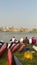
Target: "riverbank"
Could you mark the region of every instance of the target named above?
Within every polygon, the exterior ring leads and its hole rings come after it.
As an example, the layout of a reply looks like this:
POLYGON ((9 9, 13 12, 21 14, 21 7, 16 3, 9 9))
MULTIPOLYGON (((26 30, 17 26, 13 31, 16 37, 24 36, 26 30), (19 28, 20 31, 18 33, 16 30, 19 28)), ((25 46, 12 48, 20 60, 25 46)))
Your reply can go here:
POLYGON ((32 29, 20 27, 21 28, 13 27, 0 27, 0 31, 5 32, 28 32, 32 33, 30 32, 37 33, 37 29, 35 28, 32 29))
MULTIPOLYGON (((23 51, 20 53, 17 51, 13 54, 16 55, 22 64, 23 65, 37 65, 37 52, 35 50, 35 53, 33 55, 33 59, 32 60, 26 59, 25 60, 24 55, 25 51, 23 51)), ((7 52, 5 52, 1 58, 0 56, 0 64, 3 65, 8 65, 7 56, 7 52)), ((32 50, 33 52, 34 48, 33 50, 32 45, 27 45, 28 49, 29 47, 31 52, 32 50)))
POLYGON ((22 28, 10 27, 0 27, 0 31, 4 31, 13 32, 28 32, 31 31, 27 28, 23 28, 22 26, 22 28))

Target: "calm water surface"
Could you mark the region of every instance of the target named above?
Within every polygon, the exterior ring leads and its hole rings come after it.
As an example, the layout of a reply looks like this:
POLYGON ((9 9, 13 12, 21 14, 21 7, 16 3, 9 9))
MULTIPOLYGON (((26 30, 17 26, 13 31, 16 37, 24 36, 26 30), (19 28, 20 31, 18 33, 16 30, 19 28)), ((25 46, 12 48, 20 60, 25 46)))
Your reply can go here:
POLYGON ((0 40, 4 40, 5 42, 9 42, 10 39, 14 36, 15 36, 17 40, 20 40, 21 37, 26 37, 27 35, 28 38, 32 37, 36 37, 37 40, 37 33, 31 33, 19 32, 0 32, 0 40))

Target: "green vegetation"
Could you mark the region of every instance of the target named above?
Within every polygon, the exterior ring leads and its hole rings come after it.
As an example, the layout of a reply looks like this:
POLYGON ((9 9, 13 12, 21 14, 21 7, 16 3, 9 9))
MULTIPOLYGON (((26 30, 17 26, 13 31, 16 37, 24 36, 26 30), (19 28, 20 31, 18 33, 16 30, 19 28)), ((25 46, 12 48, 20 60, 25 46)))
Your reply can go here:
MULTIPOLYGON (((20 53, 17 51, 13 54, 16 55, 22 64, 23 65, 37 65, 37 53, 36 51, 33 55, 33 59, 32 60, 26 59, 25 60, 24 55, 25 51, 24 51, 20 53)), ((8 65, 7 58, 6 54, 7 56, 7 52, 3 54, 4 55, 0 57, 0 65, 8 65)), ((27 45, 28 48, 30 48, 30 51, 35 49, 32 49, 32 45, 27 45)))
POLYGON ((37 29, 33 28, 35 29, 31 29, 33 30, 29 32, 37 33, 37 29))

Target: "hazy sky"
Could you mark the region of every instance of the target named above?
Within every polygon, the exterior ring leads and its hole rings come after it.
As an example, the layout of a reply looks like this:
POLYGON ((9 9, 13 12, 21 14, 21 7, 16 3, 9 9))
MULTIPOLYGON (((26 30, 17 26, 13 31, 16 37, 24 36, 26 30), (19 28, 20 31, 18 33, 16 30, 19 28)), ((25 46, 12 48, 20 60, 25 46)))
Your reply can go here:
POLYGON ((32 28, 37 28, 37 0, 0 0, 0 26, 12 26, 19 27, 32 28))

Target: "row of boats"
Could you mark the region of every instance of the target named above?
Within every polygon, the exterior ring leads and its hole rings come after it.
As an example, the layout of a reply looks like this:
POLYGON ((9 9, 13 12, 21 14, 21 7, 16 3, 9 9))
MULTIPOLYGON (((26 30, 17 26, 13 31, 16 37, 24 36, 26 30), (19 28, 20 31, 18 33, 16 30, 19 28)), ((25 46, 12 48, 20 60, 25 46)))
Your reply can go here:
MULTIPOLYGON (((13 55, 14 52, 19 48, 19 44, 14 44, 16 43, 12 44, 3 42, 1 42, 0 49, 0 56, 2 56, 7 50, 7 55, 8 65, 22 65, 19 61, 16 56, 13 55)), ((23 47, 25 45, 20 45, 23 47)), ((22 47, 22 49, 23 49, 23 48, 22 47)))
POLYGON ((10 39, 9 43, 5 43, 4 41, 0 41, 0 55, 4 52, 2 51, 9 48, 12 49, 12 53, 13 52, 17 49, 19 50, 17 51, 22 51, 23 47, 24 49, 26 45, 24 44, 36 44, 36 40, 33 36, 31 39, 28 39, 27 36, 24 40, 24 38, 19 39, 21 40, 19 41, 18 42, 14 36, 12 39, 10 39))
POLYGON ((19 51, 17 52, 21 52, 26 46, 25 44, 30 44, 28 43, 33 44, 37 43, 36 42, 36 39, 34 37, 30 39, 29 40, 26 36, 25 40, 24 38, 19 39, 21 40, 19 41, 18 42, 14 36, 12 39, 10 39, 9 43, 7 43, 0 41, 0 56, 3 55, 7 50, 7 53, 8 65, 22 65, 19 61, 15 60, 17 59, 16 56, 13 55, 13 53, 17 50, 19 51), (30 42, 29 43, 29 41, 30 41, 30 42))

